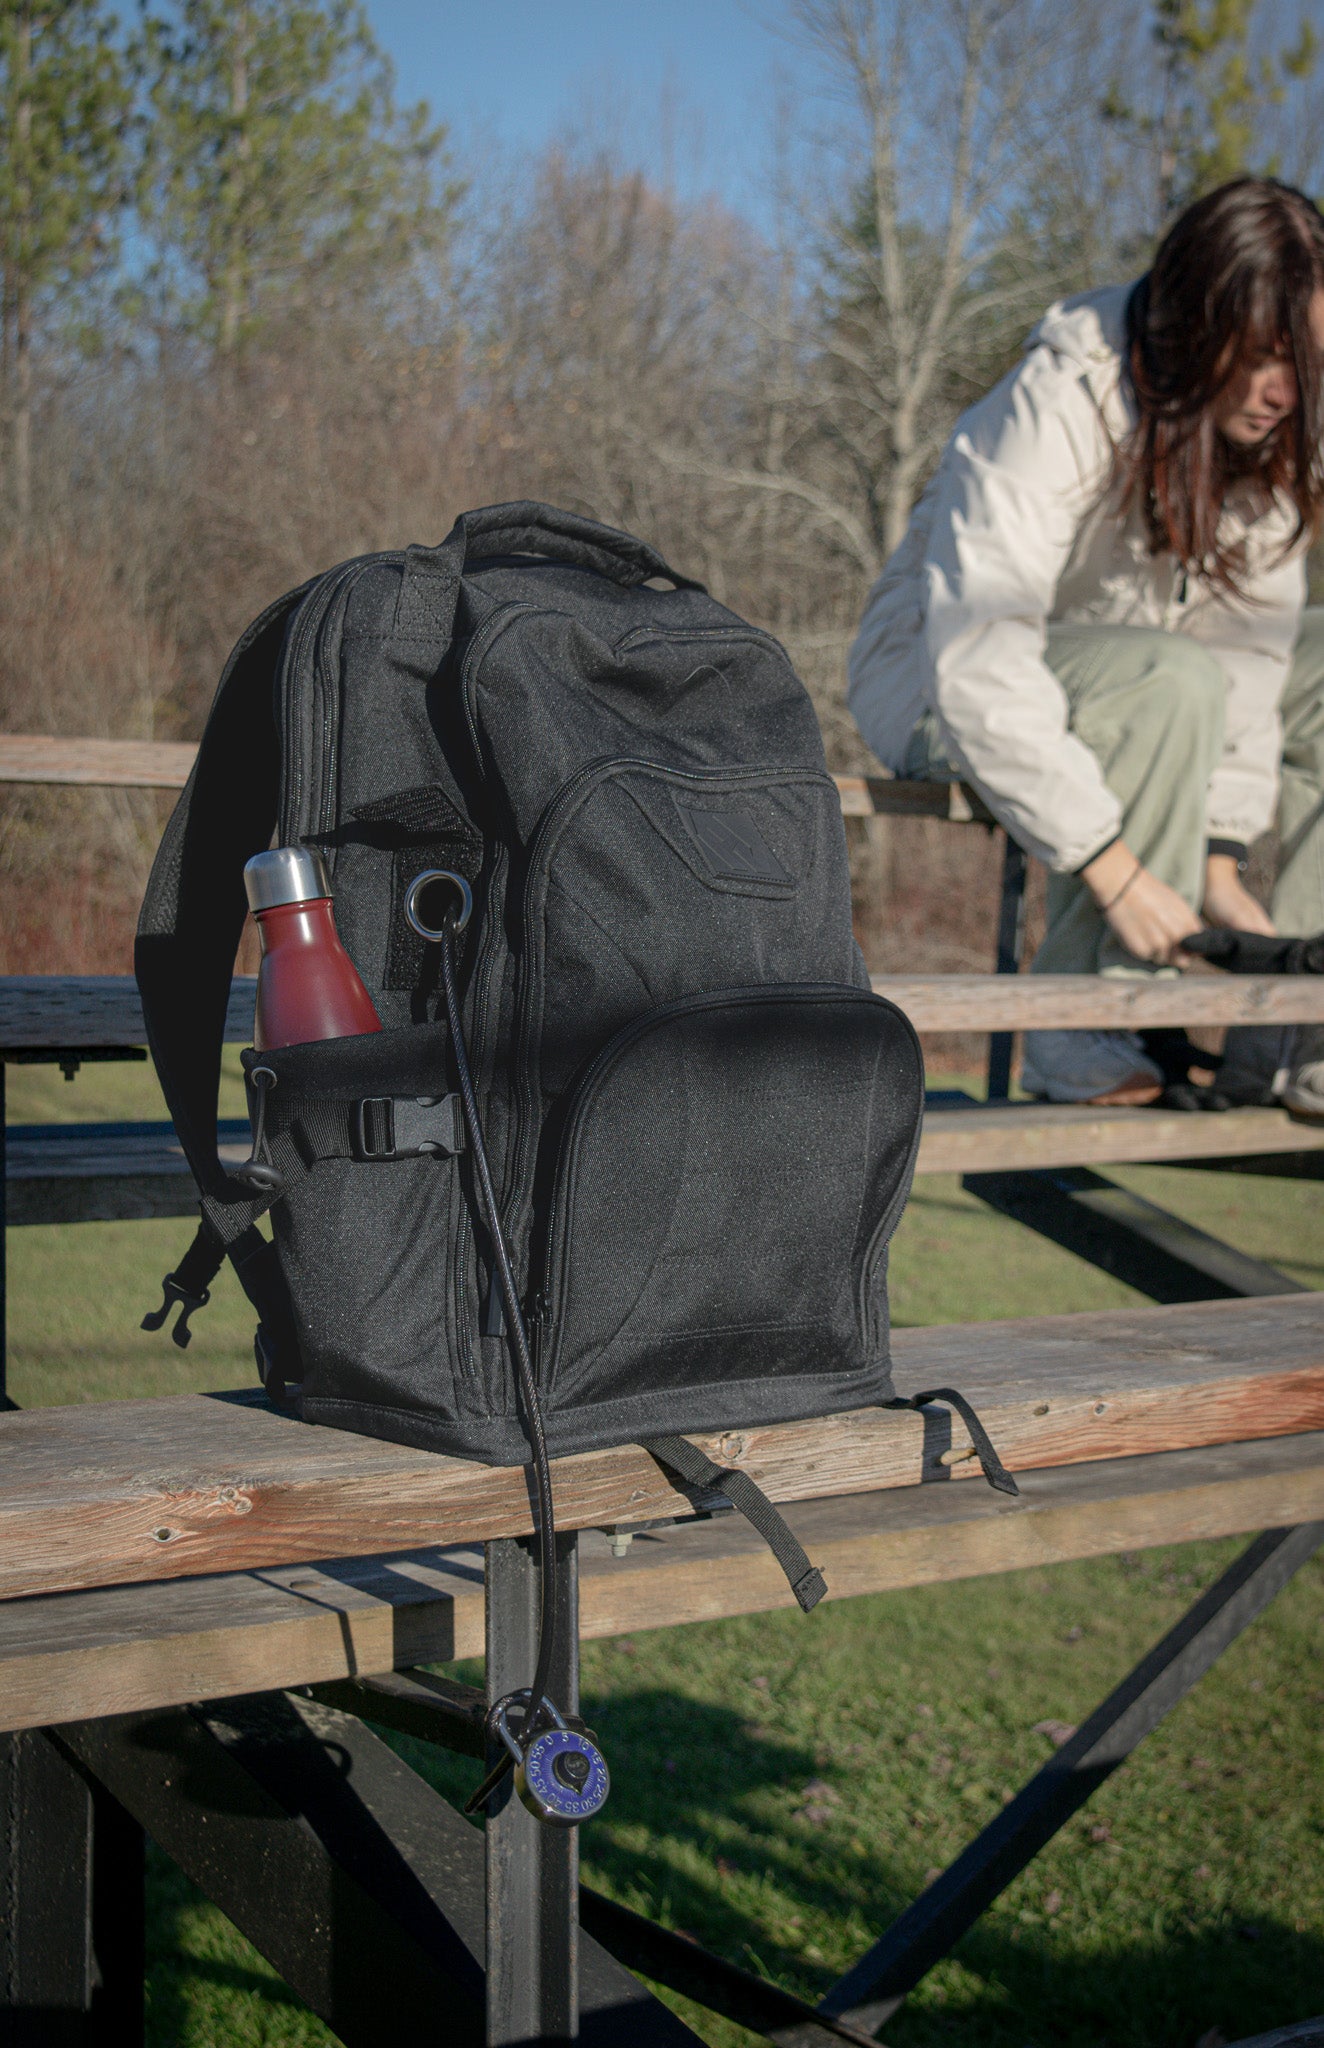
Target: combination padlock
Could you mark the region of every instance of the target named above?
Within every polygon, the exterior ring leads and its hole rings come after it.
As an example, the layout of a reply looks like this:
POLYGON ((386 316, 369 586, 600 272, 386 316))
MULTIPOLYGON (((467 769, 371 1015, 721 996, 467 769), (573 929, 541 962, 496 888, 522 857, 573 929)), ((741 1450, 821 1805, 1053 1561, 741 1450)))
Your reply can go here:
POLYGON ((490 1713, 491 1726, 512 1757, 517 1795, 535 1818, 552 1825, 575 1826, 599 1812, 609 1795, 610 1779, 605 1757, 588 1732, 571 1729, 550 1700, 543 1700, 543 1713, 550 1716, 551 1725, 542 1725, 525 1741, 515 1736, 509 1726, 510 1707, 527 1701, 528 1693, 515 1693, 498 1702, 490 1713))

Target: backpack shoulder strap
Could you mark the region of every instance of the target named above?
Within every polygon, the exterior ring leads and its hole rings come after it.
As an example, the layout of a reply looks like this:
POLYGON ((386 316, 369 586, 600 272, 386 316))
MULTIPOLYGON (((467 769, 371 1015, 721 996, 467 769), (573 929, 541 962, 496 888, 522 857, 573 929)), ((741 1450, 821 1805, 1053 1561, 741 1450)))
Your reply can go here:
POLYGON ((273 604, 247 629, 227 662, 187 784, 169 820, 151 870, 137 930, 134 958, 148 1041, 180 1141, 204 1196, 221 1192, 226 1178, 217 1154, 217 1100, 222 1044, 234 962, 246 913, 243 868, 248 858, 268 847, 277 819, 282 751, 275 721, 274 685, 286 624, 310 586, 306 585, 273 604))
POLYGON ((203 1225, 177 1270, 166 1278, 163 1308, 145 1319, 144 1328, 159 1328, 176 1301, 183 1305, 173 1336, 182 1347, 189 1341, 188 1315, 206 1300, 208 1287, 227 1253, 265 1326, 286 1339, 280 1348, 289 1355, 289 1304, 269 1245, 253 1225, 269 1204, 227 1177, 217 1154, 217 1107, 221 1056, 234 962, 246 913, 243 868, 248 858, 269 846, 278 815, 282 750, 275 717, 274 686, 287 624, 313 585, 308 583, 269 606, 243 634, 226 664, 188 782, 168 822, 148 880, 135 943, 135 967, 149 1046, 174 1125, 202 1195, 203 1225))

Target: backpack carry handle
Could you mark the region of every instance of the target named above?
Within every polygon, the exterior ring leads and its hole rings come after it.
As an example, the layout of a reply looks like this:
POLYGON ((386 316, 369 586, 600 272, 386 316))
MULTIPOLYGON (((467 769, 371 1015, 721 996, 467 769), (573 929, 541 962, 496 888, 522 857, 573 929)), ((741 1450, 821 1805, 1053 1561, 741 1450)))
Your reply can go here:
POLYGON ((411 546, 407 551, 395 619, 394 632, 408 638, 450 640, 460 579, 467 569, 495 556, 526 554, 592 570, 625 587, 634 587, 653 578, 665 578, 679 588, 703 591, 703 585, 672 570, 657 550, 635 537, 575 513, 533 501, 516 501, 462 514, 439 547, 411 546))

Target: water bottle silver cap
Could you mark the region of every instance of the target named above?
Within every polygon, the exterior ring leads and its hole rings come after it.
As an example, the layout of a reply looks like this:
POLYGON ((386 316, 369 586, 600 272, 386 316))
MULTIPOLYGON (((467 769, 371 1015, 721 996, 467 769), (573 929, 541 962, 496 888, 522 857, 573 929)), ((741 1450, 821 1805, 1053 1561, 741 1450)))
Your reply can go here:
POLYGON ((282 905, 330 896, 332 892, 324 858, 318 850, 302 846, 277 848, 254 856, 245 864, 244 879, 249 907, 255 913, 282 905))

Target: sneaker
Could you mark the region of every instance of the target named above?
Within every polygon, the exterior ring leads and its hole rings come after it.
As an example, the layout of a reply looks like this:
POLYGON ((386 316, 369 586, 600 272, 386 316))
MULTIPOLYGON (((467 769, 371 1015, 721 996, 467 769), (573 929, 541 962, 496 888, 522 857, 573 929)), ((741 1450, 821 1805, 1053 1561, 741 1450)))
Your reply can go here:
POLYGON ((1025 1033, 1021 1083, 1028 1093, 1053 1102, 1140 1105, 1156 1101, 1164 1088, 1164 1071, 1146 1052, 1138 1033, 1077 1029, 1032 1031, 1025 1033))
POLYGON ((1272 1106, 1279 1103, 1300 1119, 1324 1121, 1324 1025, 1244 1026, 1230 1029, 1216 1083, 1219 1093, 1234 1105, 1272 1106))
POLYGON ((1293 1036, 1287 1072, 1276 1096, 1295 1118, 1313 1122, 1324 1122, 1324 1025, 1297 1026, 1293 1036))
POLYGON ((1287 1085, 1297 1032, 1295 1026, 1236 1026, 1228 1031, 1216 1083, 1219 1094, 1234 1106, 1271 1106, 1281 1098, 1281 1090, 1287 1085))

